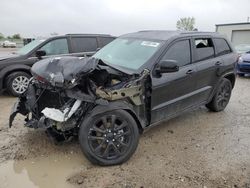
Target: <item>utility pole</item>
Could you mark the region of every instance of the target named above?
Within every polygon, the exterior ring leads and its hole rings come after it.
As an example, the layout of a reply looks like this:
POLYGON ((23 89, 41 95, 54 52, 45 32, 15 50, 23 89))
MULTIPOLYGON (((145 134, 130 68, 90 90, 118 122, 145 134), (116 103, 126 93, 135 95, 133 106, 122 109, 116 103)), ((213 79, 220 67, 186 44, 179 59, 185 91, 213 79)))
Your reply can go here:
POLYGON ((250 17, 247 17, 247 22, 249 22, 250 17))

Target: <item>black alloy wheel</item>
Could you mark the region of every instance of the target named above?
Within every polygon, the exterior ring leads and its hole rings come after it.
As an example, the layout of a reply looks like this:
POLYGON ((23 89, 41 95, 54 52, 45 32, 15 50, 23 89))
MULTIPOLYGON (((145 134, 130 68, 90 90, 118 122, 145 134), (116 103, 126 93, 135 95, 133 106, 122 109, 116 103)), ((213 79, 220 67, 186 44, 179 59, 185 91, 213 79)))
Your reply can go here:
POLYGON ((224 110, 229 102, 231 96, 232 86, 231 82, 228 79, 224 78, 223 78, 220 83, 219 87, 217 89, 211 102, 205 106, 211 110, 216 112, 224 110))
POLYGON ((89 122, 84 122, 88 124, 82 124, 79 135, 80 143, 85 154, 90 161, 96 164, 105 165, 112 165, 121 163, 129 159, 136 149, 138 142, 139 134, 136 122, 133 118, 128 112, 121 110, 116 110, 114 111, 105 113, 92 118, 89 122))

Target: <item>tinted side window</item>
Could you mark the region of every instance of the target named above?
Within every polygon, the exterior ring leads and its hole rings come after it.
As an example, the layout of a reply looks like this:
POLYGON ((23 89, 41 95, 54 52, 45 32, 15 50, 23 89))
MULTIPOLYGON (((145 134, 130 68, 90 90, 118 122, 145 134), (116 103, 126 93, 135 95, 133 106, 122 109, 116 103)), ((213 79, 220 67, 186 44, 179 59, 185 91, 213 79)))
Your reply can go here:
POLYGON ((216 45, 217 55, 223 55, 231 52, 231 50, 228 44, 225 39, 220 38, 216 38, 212 40, 214 40, 215 47, 216 45))
POLYGON ((99 43, 100 47, 103 47, 115 39, 111 37, 99 37, 99 41, 100 45, 99 43))
POLYGON ((171 46, 163 57, 162 60, 176 60, 178 64, 179 67, 189 64, 191 62, 190 45, 190 44, 189 40, 183 40, 175 43, 171 46))
POLYGON ((211 38, 197 38, 199 39, 195 39, 195 50, 194 48, 195 56, 195 60, 198 61, 204 60, 207 59, 214 57, 214 48, 213 43, 211 38))
POLYGON ((44 50, 46 53, 46 55, 54 55, 63 54, 67 54, 69 53, 67 39, 65 38, 61 38, 63 39, 56 39, 51 41, 47 43, 39 49, 42 50, 44 50))
POLYGON ((71 40, 72 41, 73 53, 82 52, 91 52, 96 51, 97 47, 97 42, 95 37, 72 37, 71 40))

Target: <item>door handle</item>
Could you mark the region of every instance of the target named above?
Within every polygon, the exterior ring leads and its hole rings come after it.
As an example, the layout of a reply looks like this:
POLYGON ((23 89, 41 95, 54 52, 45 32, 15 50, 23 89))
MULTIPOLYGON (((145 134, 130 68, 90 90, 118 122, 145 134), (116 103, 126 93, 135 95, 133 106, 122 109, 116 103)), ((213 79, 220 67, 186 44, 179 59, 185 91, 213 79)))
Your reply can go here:
POLYGON ((221 61, 217 61, 215 64, 217 66, 219 66, 223 63, 221 61))
POLYGON ((189 75, 194 73, 194 70, 189 70, 185 73, 188 74, 189 74, 189 75))

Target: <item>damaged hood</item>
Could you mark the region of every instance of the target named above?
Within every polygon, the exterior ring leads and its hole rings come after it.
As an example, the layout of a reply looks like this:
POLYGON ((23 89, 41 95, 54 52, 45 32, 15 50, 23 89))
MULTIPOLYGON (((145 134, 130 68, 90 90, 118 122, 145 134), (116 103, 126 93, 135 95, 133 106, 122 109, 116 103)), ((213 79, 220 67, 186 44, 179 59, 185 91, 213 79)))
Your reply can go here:
POLYGON ((17 54, 6 54, 2 56, 0 56, 0 61, 6 60, 7 59, 11 59, 15 60, 17 58, 21 56, 17 54))
POLYGON ((62 86, 68 83, 72 84, 82 76, 86 75, 92 72, 96 69, 105 69, 109 72, 117 72, 129 75, 135 74, 137 74, 128 70, 124 70, 121 68, 112 66, 107 63, 102 61, 102 60, 94 58, 93 57, 89 58, 85 57, 86 58, 80 57, 65 56, 63 57, 47 58, 40 61, 39 61, 32 66, 31 71, 32 75, 38 80, 51 83, 54 86, 62 86))
POLYGON ((98 59, 88 58, 83 58, 68 56, 70 57, 66 57, 60 58, 61 57, 53 58, 47 58, 43 60, 39 61, 32 66, 31 71, 32 75, 35 77, 40 77, 44 80, 48 82, 54 83, 63 83, 67 81, 72 81, 72 80, 77 78, 79 75, 83 75, 92 72, 96 67, 98 63, 98 59))

